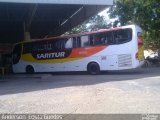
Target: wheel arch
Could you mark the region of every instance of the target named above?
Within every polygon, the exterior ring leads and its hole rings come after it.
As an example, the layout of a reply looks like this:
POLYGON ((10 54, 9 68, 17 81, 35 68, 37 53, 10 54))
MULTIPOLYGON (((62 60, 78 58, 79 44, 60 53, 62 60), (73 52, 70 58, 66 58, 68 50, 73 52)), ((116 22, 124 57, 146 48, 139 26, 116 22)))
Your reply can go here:
POLYGON ((97 61, 91 61, 89 62, 88 63, 86 69, 87 67, 86 71, 88 68, 88 67, 91 63, 95 63, 99 65, 101 71, 101 64, 97 61))
POLYGON ((34 73, 36 72, 35 66, 31 64, 27 64, 25 67, 25 71, 27 74, 27 68, 29 68, 29 67, 33 69, 34 73))
POLYGON ((96 75, 100 73, 101 69, 100 68, 100 64, 98 62, 92 61, 93 62, 89 62, 87 66, 87 72, 92 75, 96 75))

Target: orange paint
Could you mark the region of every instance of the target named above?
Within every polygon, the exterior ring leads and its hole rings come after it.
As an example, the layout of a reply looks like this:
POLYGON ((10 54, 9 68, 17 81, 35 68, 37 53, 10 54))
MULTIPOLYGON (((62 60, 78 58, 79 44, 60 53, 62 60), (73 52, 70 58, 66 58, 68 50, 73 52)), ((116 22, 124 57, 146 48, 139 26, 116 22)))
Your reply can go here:
POLYGON ((76 48, 72 50, 72 52, 68 58, 84 57, 87 57, 95 54, 101 51, 107 47, 108 46, 92 46, 94 47, 80 48, 76 48))

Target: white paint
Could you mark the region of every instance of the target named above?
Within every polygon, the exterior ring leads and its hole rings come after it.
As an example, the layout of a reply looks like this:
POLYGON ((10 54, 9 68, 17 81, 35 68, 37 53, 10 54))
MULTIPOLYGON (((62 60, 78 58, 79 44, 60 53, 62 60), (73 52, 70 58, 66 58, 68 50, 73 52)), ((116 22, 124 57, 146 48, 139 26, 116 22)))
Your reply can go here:
POLYGON ((40 3, 55 4, 78 4, 93 5, 113 5, 113 0, 0 0, 0 2, 5 2, 20 3, 40 3))

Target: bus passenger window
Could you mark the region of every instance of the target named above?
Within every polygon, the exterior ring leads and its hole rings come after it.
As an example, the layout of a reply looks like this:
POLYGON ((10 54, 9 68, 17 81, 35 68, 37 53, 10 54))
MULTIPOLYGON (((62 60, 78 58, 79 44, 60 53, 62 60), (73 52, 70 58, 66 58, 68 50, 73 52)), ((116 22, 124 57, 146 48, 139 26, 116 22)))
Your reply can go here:
POLYGON ((88 36, 82 36, 81 39, 81 47, 85 47, 89 46, 89 41, 88 36))
POLYGON ((57 44, 57 42, 59 41, 55 40, 51 42, 52 50, 54 50, 58 49, 57 44))
POLYGON ((99 36, 99 45, 107 45, 108 43, 108 42, 107 38, 106 33, 100 33, 99 36))
POLYGON ((114 32, 114 37, 117 44, 122 44, 128 42, 132 39, 132 30, 128 28, 128 29, 119 30, 114 32))
POLYGON ((77 37, 77 41, 76 39, 77 43, 77 48, 81 47, 81 37, 77 37))
POLYGON ((73 47, 76 48, 80 48, 81 46, 81 44, 80 37, 73 37, 73 47))
POLYGON ((62 39, 58 39, 53 42, 52 43, 51 48, 54 50, 60 50, 64 49, 65 42, 64 41, 66 40, 62 39))
POLYGON ((67 48, 73 48, 73 38, 69 38, 66 42, 65 44, 65 48, 69 49, 67 48))
POLYGON ((101 40, 100 40, 102 45, 106 45, 107 44, 107 40, 106 37, 102 37, 101 40))
POLYGON ((73 48, 76 48, 77 46, 77 41, 76 37, 73 37, 73 48))
POLYGON ((50 42, 46 42, 45 44, 44 42, 44 46, 45 50, 50 51, 48 50, 52 50, 52 47, 50 42))
POLYGON ((107 41, 106 40, 106 35, 103 33, 99 33, 97 34, 91 35, 90 38, 90 45, 94 46, 99 45, 106 45, 107 41))
POLYGON ((112 35, 114 33, 110 32, 106 32, 106 43, 109 45, 113 45, 114 43, 114 41, 112 35))
POLYGON ((93 37, 94 45, 99 45, 100 44, 100 40, 99 36, 95 36, 93 37))
POLYGON ((90 41, 90 45, 93 46, 94 44, 93 35, 90 35, 89 37, 90 41))
POLYGON ((90 45, 95 46, 100 44, 100 39, 98 35, 97 34, 95 35, 91 35, 90 38, 90 45))

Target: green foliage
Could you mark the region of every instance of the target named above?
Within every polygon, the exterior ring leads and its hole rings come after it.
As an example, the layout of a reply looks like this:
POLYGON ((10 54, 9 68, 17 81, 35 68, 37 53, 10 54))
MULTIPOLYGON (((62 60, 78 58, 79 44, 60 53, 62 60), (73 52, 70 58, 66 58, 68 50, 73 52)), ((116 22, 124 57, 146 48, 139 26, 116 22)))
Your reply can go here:
POLYGON ((83 32, 87 32, 88 31, 86 25, 86 23, 84 23, 75 27, 71 30, 65 33, 66 35, 69 34, 75 34, 83 32))
POLYGON ((119 18, 113 24, 113 26, 117 26, 119 24, 121 25, 136 24, 140 26, 141 26, 144 31, 145 43, 145 48, 148 49, 148 48, 152 49, 156 49, 160 48, 160 1, 158 0, 116 0, 114 4, 110 9, 108 13, 109 13, 111 18, 119 18))
POLYGON ((70 31, 69 31, 64 34, 74 34, 84 32, 94 31, 100 29, 106 29, 110 27, 110 26, 103 16, 97 15, 89 19, 82 24, 77 26, 70 31))
POLYGON ((88 30, 90 31, 94 31, 100 29, 106 29, 111 27, 108 21, 106 21, 104 17, 99 15, 97 15, 88 20, 88 25, 89 23, 88 30))
POLYGON ((156 30, 152 30, 148 31, 145 31, 144 33, 145 39, 144 46, 146 49, 150 49, 154 51, 155 51, 160 48, 160 31, 156 30))

